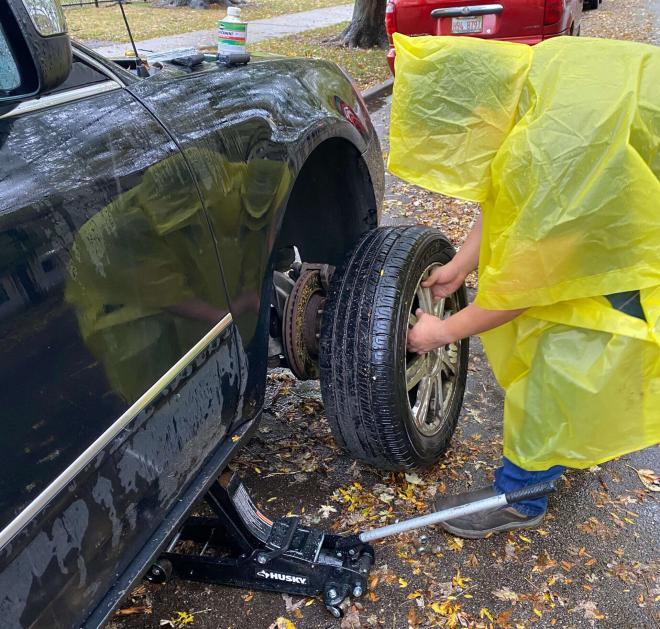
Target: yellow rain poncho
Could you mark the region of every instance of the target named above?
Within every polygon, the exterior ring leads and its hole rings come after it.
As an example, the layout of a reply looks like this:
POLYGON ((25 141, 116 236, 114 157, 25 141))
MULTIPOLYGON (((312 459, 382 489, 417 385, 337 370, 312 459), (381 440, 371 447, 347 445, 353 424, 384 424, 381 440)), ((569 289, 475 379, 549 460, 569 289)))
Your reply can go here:
POLYGON ((542 470, 556 464, 585 468, 660 441, 660 48, 635 43, 581 38, 555 38, 534 47, 469 38, 441 37, 408 38, 395 34, 396 74, 391 123, 389 168, 394 174, 431 190, 482 204, 483 226, 476 305, 489 309, 529 309, 516 320, 483 335, 484 345, 498 380, 505 390, 504 455, 527 470, 542 470), (614 309, 604 295, 639 289, 646 322, 614 309))

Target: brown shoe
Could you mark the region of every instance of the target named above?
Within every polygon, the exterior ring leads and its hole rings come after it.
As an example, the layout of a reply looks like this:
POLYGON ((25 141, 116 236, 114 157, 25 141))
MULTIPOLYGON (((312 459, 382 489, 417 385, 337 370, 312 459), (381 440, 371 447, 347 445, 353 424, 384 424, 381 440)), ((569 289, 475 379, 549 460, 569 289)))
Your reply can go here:
MULTIPOLYGON (((439 523, 442 528, 455 536, 471 539, 483 538, 494 533, 519 529, 532 528, 540 524, 546 514, 544 512, 536 516, 527 516, 511 506, 480 512, 439 523)), ((494 496, 498 494, 494 488, 490 487, 449 497, 440 496, 435 499, 434 504, 435 511, 457 506, 494 496)))

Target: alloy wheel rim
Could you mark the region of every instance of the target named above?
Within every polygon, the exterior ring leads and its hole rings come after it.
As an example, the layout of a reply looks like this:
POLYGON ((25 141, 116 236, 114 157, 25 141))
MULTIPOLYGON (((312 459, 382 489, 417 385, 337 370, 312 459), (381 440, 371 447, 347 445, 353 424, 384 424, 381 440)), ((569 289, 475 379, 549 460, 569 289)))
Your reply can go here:
MULTIPOLYGON (((422 355, 407 353, 405 369, 406 387, 409 405, 415 426, 423 436, 431 437, 438 433, 444 425, 456 388, 459 371, 460 349, 461 341, 431 351, 422 355)), ((448 317, 459 309, 456 293, 434 302, 430 289, 420 285, 439 264, 433 264, 425 269, 418 281, 408 321, 408 329, 418 321, 414 313, 419 306, 426 312, 443 319, 448 317)))

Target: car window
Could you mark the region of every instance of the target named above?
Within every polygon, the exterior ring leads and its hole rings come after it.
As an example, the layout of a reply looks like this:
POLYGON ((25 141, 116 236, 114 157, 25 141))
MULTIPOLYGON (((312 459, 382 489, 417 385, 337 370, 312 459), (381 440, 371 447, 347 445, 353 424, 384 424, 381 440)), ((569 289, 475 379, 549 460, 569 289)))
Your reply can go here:
POLYGON ((90 65, 81 59, 74 56, 72 66, 69 75, 65 81, 56 88, 47 93, 52 94, 61 92, 91 85, 102 82, 108 81, 109 77, 90 65))
POLYGON ((0 25, 0 91, 9 92, 17 88, 20 84, 20 77, 17 65, 3 29, 0 25))

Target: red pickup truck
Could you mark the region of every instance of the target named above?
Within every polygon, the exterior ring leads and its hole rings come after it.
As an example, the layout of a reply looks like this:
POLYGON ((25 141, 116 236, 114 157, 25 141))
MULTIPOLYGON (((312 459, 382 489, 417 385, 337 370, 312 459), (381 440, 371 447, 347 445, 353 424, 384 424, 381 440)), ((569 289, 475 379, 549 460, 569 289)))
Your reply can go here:
POLYGON ((426 35, 460 35, 518 42, 532 45, 551 37, 562 35, 579 35, 582 10, 582 0, 502 0, 481 4, 468 0, 388 0, 386 7, 386 27, 390 44, 387 57, 390 68, 394 73, 394 49, 391 35, 396 32, 411 36, 426 35))

